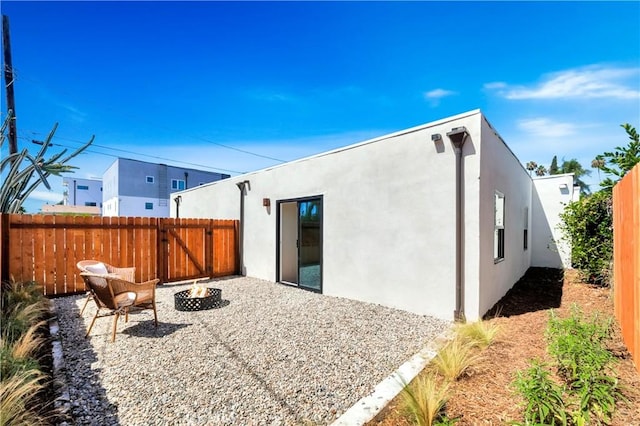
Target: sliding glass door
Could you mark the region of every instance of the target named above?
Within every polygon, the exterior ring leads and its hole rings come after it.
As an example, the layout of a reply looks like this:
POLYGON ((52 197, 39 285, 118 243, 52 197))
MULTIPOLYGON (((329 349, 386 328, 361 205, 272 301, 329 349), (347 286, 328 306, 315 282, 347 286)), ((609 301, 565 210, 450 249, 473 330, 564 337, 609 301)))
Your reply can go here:
POLYGON ((299 243, 298 252, 298 282, 299 286, 318 291, 321 291, 321 225, 322 203, 322 199, 312 199, 304 201, 298 202, 298 225, 299 223, 298 236, 299 243))
POLYGON ((314 291, 321 292, 322 288, 322 197, 311 197, 278 202, 278 236, 279 240, 278 263, 278 281, 314 291))

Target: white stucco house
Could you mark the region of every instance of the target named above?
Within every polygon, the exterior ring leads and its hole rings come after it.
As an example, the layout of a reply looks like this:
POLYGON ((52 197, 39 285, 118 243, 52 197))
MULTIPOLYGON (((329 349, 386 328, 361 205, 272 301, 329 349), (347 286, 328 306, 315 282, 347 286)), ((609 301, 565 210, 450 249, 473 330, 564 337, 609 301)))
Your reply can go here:
MULTIPOLYGON (((531 266, 569 267, 569 249, 558 242, 558 212, 576 195, 571 174, 533 179, 480 111, 475 110, 309 157, 180 192, 179 217, 201 217, 240 220, 242 272, 247 275, 340 297, 370 302, 445 319, 463 318, 477 320, 498 301, 531 266)), ((171 203, 171 217, 176 215, 175 203, 171 203)))

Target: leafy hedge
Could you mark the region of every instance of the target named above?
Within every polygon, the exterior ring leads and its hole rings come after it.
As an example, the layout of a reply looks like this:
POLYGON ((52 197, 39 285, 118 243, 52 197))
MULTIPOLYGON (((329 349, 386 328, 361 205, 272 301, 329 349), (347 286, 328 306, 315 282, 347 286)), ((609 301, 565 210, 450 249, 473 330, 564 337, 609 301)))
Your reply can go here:
POLYGON ((561 215, 563 220, 561 226, 572 247, 572 266, 581 270, 586 280, 591 283, 606 286, 610 284, 613 249, 612 204, 612 194, 607 191, 600 191, 584 197, 579 200, 568 204, 561 215))

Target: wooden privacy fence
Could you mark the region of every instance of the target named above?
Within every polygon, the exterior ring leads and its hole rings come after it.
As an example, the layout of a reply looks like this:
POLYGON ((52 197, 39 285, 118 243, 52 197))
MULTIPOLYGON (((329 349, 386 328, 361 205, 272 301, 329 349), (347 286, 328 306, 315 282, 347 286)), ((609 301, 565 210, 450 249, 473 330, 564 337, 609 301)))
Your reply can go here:
POLYGON ((614 297, 615 315, 621 327, 624 341, 633 357, 636 369, 640 372, 640 196, 640 164, 638 164, 619 182, 613 187, 613 217, 614 239, 614 297))
POLYGON ((117 266, 136 266, 136 281, 142 281, 158 277, 164 283, 207 277, 216 277, 236 274, 238 270, 238 221, 231 220, 129 217, 107 217, 1 214, 0 249, 2 280, 12 279, 17 282, 34 281, 43 284, 45 295, 62 295, 86 291, 76 266, 78 260, 95 259, 117 266))

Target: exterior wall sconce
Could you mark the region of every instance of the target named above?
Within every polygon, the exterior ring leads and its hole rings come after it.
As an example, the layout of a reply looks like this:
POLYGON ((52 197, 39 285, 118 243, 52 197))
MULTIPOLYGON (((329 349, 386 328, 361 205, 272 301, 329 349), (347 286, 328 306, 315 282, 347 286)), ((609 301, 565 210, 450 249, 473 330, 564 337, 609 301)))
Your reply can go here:
POLYGON ((270 207, 270 198, 263 198, 262 201, 264 207, 270 207))
POLYGON ((565 183, 563 183, 559 185, 559 188, 562 190, 568 190, 568 185, 565 183))
POLYGON ((442 140, 442 138, 441 134, 437 133, 436 134, 432 134, 431 137, 432 142, 436 143, 442 140))

